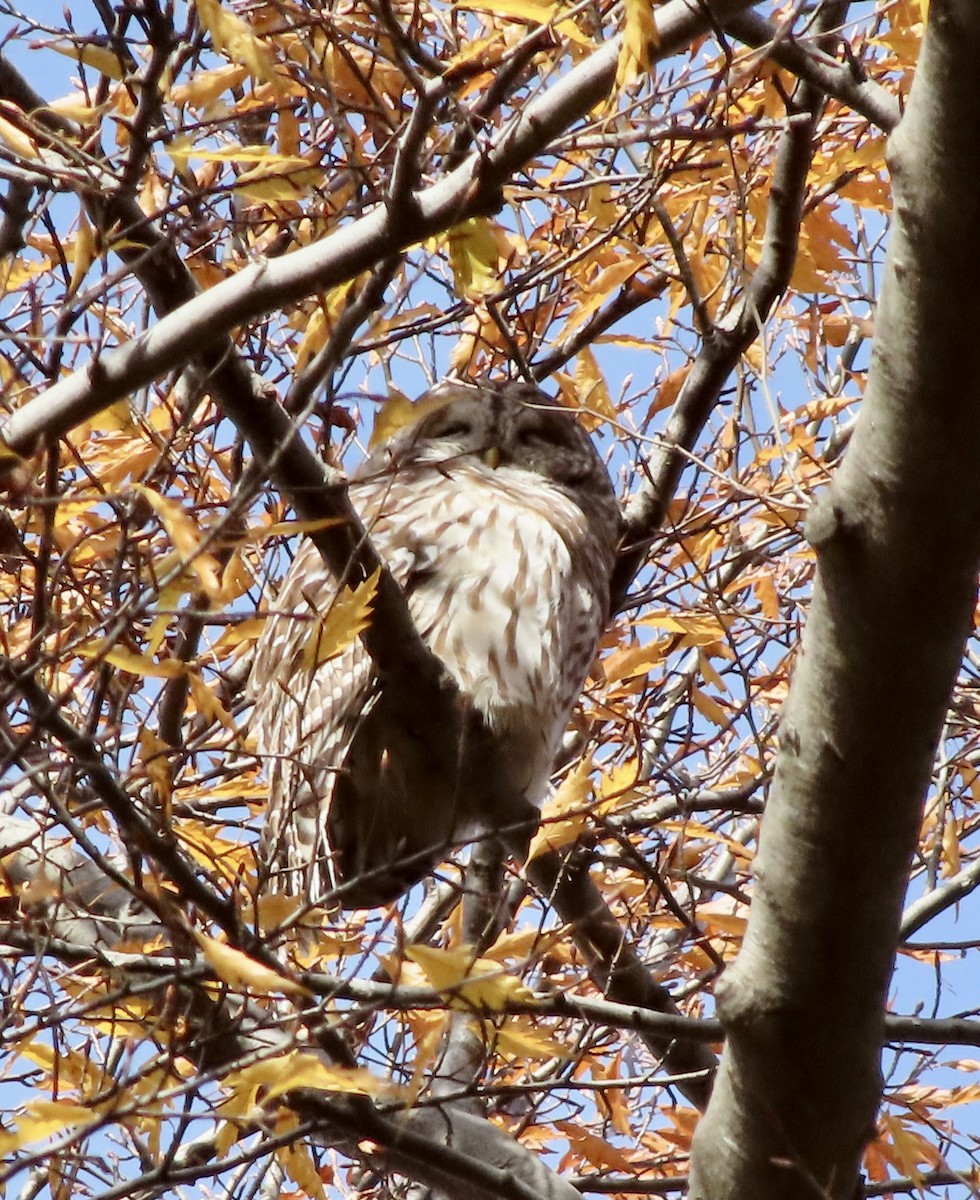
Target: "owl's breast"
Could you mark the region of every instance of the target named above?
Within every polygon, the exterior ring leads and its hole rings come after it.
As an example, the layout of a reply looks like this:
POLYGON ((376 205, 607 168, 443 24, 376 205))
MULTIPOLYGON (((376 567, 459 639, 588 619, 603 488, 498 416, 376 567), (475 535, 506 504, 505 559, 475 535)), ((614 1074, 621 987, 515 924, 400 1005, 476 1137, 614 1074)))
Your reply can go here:
POLYGON ((593 658, 608 604, 608 553, 595 543, 581 508, 543 478, 526 471, 464 463, 445 474, 429 470, 412 488, 399 489, 406 499, 381 514, 369 532, 407 591, 409 607, 418 629, 478 710, 515 745, 536 778, 547 769, 593 658))

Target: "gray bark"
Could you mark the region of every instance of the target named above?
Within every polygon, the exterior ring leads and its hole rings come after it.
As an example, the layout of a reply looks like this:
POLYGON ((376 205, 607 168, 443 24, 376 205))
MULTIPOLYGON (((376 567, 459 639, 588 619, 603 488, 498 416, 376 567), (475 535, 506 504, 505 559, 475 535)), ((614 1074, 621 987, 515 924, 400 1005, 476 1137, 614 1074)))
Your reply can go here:
POLYGON ((800 660, 785 708, 775 782, 762 829, 751 918, 741 955, 716 993, 727 1042, 711 1103, 695 1137, 690 1195, 706 1199, 854 1196, 862 1149, 870 1134, 880 1094, 879 1053, 908 870, 943 717, 973 618, 980 551, 980 315, 977 164, 980 156, 980 11, 967 0, 935 0, 907 114, 890 143, 896 211, 882 288, 871 374, 852 445, 832 485, 814 504, 806 525, 820 565, 800 660))

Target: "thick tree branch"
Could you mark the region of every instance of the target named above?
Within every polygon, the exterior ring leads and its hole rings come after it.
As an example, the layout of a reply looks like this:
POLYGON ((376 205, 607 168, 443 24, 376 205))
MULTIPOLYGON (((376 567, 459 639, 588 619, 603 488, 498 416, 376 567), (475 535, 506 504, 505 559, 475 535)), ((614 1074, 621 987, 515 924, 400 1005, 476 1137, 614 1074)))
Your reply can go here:
POLYGON ((840 63, 823 49, 806 45, 757 12, 747 11, 726 18, 723 23, 725 31, 747 45, 764 50, 768 57, 816 89, 848 106, 888 133, 896 127, 901 117, 899 101, 882 86, 867 78, 857 61, 840 63))
POLYGON ((908 870, 919 829, 923 799, 967 634, 972 628, 980 550, 980 363, 977 229, 980 207, 975 171, 980 155, 980 13, 968 0, 933 0, 907 114, 892 139, 894 221, 876 322, 876 340, 867 389, 853 439, 832 486, 813 506, 806 527, 820 563, 801 656, 785 707, 776 775, 762 825, 753 905, 741 954, 717 987, 718 1010, 729 1033, 712 1100, 695 1136, 691 1192, 707 1200, 749 1195, 774 1200, 812 1190, 834 1200, 854 1196, 863 1144, 870 1137, 881 1088, 878 1058, 908 870), (909 615, 925 612, 930 620, 909 637, 909 615))

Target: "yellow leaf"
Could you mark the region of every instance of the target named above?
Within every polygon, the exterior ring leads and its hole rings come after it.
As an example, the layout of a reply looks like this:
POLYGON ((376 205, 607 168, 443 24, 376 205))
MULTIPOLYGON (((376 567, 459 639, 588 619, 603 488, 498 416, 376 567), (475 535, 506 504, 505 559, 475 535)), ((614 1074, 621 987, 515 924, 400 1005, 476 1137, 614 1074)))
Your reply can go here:
POLYGON ((344 523, 344 518, 321 518, 305 520, 292 520, 273 523, 266 528, 249 530, 248 538, 252 541, 264 542, 274 537, 285 536, 292 536, 298 534, 317 531, 344 523))
POLYGON ((462 0, 454 6, 462 10, 472 10, 488 12, 498 16, 513 18, 525 22, 545 25, 549 24, 554 16, 555 5, 549 0, 462 0))
POLYGON ((724 707, 700 689, 696 688, 692 690, 692 703, 699 713, 714 724, 720 727, 725 727, 729 724, 730 718, 724 707))
POLYGON ((562 339, 581 326, 602 307, 611 296, 614 290, 624 284, 631 278, 645 265, 638 255, 634 255, 601 270, 587 283, 582 299, 565 325, 561 334, 562 339))
POLYGON ((228 59, 245 67, 253 78, 272 84, 277 91, 282 89, 282 83, 275 71, 274 59, 268 47, 257 37, 252 29, 245 21, 224 9, 219 0, 193 0, 202 24, 210 35, 215 50, 226 55, 228 59))
POLYGON ((0 1155, 7 1155, 31 1143, 45 1139, 69 1129, 92 1124, 100 1118, 98 1114, 78 1104, 62 1101, 48 1101, 38 1100, 27 1105, 25 1116, 19 1117, 14 1131, 0 1130, 0 1155))
POLYGON ((662 663, 669 648, 669 644, 665 638, 642 645, 626 647, 615 651, 603 660, 603 669, 607 683, 613 683, 645 675, 654 667, 662 663))
POLYGON ((187 671, 186 665, 178 661, 168 660, 157 662, 146 656, 101 642, 95 645, 82 646, 77 649, 76 653, 79 657, 89 659, 99 659, 131 674, 143 677, 160 678, 174 678, 184 675, 187 671))
POLYGON ((311 994, 302 984, 284 977, 274 970, 259 963, 243 952, 211 937, 198 930, 191 930, 209 964, 221 980, 234 990, 249 991, 262 995, 279 993, 307 997, 311 994))
POLYGON ((187 104, 195 107, 208 108, 224 93, 241 86, 248 74, 247 69, 237 64, 227 64, 220 67, 196 73, 188 82, 171 87, 170 98, 175 105, 187 104))
POLYGON ((311 166, 307 160, 300 157, 272 155, 263 163, 240 175, 233 189, 253 199, 268 201, 289 201, 301 198, 309 193, 323 178, 322 168, 311 166))
POLYGON ((420 1032, 416 1031, 416 1052, 411 1079, 408 1084, 406 1099, 408 1106, 412 1106, 418 1097, 426 1080, 427 1073, 434 1062, 444 1034, 449 1030, 451 1023, 455 1018, 451 1013, 435 1014, 437 1018, 420 1032))
POLYGON ((295 1089, 302 1088, 371 1096, 396 1094, 397 1090, 389 1081, 380 1079, 365 1069, 328 1066, 315 1054, 295 1050, 255 1064, 227 1076, 222 1083, 233 1091, 233 1098, 222 1106, 222 1113, 235 1112, 244 1114, 255 1108, 259 1090, 263 1091, 262 1102, 266 1103, 295 1089))
POLYGON ((727 620, 708 613, 682 612, 678 614, 670 613, 652 613, 640 619, 636 623, 658 628, 679 636, 674 643, 674 648, 705 647, 721 645, 727 646, 727 635, 730 624, 727 620))
POLYGON ((653 10, 653 0, 625 0, 625 21, 622 44, 617 67, 616 88, 620 89, 635 82, 643 75, 649 73, 653 60, 653 52, 660 43, 653 10))
POLYGON ((555 1127, 564 1133, 570 1144, 583 1158, 596 1167, 607 1168, 626 1173, 635 1172, 635 1165, 619 1150, 607 1142, 572 1122, 563 1120, 555 1122, 555 1127))
MULTIPOLYGON (((323 1183, 305 1142, 301 1137, 281 1145, 276 1151, 276 1157, 288 1173, 290 1177, 306 1195, 314 1200, 326 1200, 326 1194, 323 1183)), ((299 1125, 299 1118, 297 1114, 287 1109, 282 1109, 278 1116, 275 1125, 274 1132, 277 1137, 297 1129, 299 1125)))
POLYGON ((954 875, 960 870, 960 846, 958 822, 950 816, 943 827, 942 840, 943 853, 941 874, 945 879, 954 875))
POLYGON ((196 575, 202 588, 209 596, 217 598, 221 592, 220 569, 218 562, 210 553, 200 551, 200 527, 182 508, 178 503, 141 484, 135 484, 132 489, 145 498, 158 517, 175 549, 196 575))
POLYGON ((556 21, 556 5, 546 0, 457 0, 454 7, 461 10, 484 11, 499 16, 525 22, 529 24, 545 25, 554 24, 556 29, 562 36, 583 46, 591 47, 592 43, 581 31, 572 19, 560 19, 556 21))
POLYGON ((353 589, 342 587, 336 595, 325 615, 314 620, 313 627, 304 644, 301 661, 304 669, 312 670, 343 652, 368 625, 377 588, 380 571, 376 572, 353 589))
POLYGON ((180 169, 185 169, 190 158, 201 158, 210 162, 259 163, 267 160, 273 152, 270 147, 262 144, 252 145, 235 144, 222 147, 214 147, 210 145, 192 145, 186 137, 179 137, 168 143, 167 150, 168 155, 180 169))
POLYGON ((488 1024, 486 1028, 486 1038, 495 1043, 496 1050, 518 1058, 571 1058, 573 1054, 567 1043, 549 1037, 539 1031, 529 1017, 511 1017, 496 1027, 488 1024))
MULTIPOLYGON (((35 142, 15 124, 0 117, 0 139, 18 156, 29 159, 37 156, 38 148, 35 142)), ((51 266, 51 259, 44 259, 39 263, 26 264, 22 269, 28 276, 47 269, 51 266)))
POLYGON ((371 450, 389 440, 402 429, 414 424, 434 412, 446 406, 452 399, 452 390, 435 388, 415 402, 410 401, 403 393, 394 388, 390 388, 386 399, 379 409, 374 422, 369 444, 371 450))
POLYGON ((474 958, 472 949, 466 946, 450 950, 414 944, 405 947, 405 956, 421 968, 431 986, 441 993, 449 994, 455 1007, 467 1008, 472 1007, 493 1011, 501 1011, 511 1002, 527 1002, 533 998, 529 990, 515 977, 506 973, 495 961, 484 958, 474 958))
POLYGON ((72 274, 67 293, 70 298, 75 295, 87 271, 98 255, 97 243, 95 233, 89 221, 83 212, 79 220, 79 227, 73 245, 73 261, 72 274))
POLYGON ((174 616, 174 612, 182 597, 189 591, 186 579, 180 578, 162 588, 157 598, 156 607, 160 611, 151 624, 146 634, 146 649, 149 656, 157 653, 164 641, 167 631, 174 616))
POLYGON ((156 797, 165 815, 165 821, 169 826, 173 788, 172 765, 169 757, 170 747, 145 725, 140 730, 138 739, 139 756, 145 767, 147 775, 156 797))
POLYGON ((640 769, 640 763, 638 759, 634 758, 623 763, 615 765, 601 774, 597 791, 604 801, 611 799, 619 801, 633 793, 638 781, 640 769))
POLYGON ((449 230, 446 235, 448 243, 450 261, 458 294, 468 299, 479 299, 496 291, 500 283, 498 266, 499 258, 498 246, 491 222, 487 218, 475 217, 468 219, 449 230))
POLYGON ((219 836, 213 825, 200 821, 183 819, 175 830, 181 844, 189 851, 193 858, 210 871, 215 871, 231 884, 243 878, 254 864, 254 856, 249 847, 241 843, 219 836))
POLYGON ((229 627, 226 631, 217 641, 212 648, 214 654, 220 658, 241 647, 257 641, 265 624, 265 617, 256 617, 247 619, 229 627))
POLYGON ((609 420, 614 419, 616 414, 604 375, 593 352, 588 348, 584 348, 577 356, 574 371, 574 379, 577 396, 580 406, 609 420))
MULTIPOLYGON (((751 861, 753 855, 749 849, 736 839, 730 838, 698 821, 687 818, 681 821, 666 820, 658 824, 658 830, 679 835, 689 842, 695 839, 714 843, 725 846, 733 856, 743 861, 751 861)), ((704 905, 699 907, 699 912, 708 906, 704 905)))
POLYGON ((228 604, 247 592, 252 585, 253 579, 244 561, 240 550, 236 550, 231 556, 221 572, 220 597, 222 603, 228 604))
POLYGON ((126 70, 119 58, 107 47, 91 42, 72 42, 63 40, 46 43, 48 47, 65 56, 74 59, 110 78, 121 82, 126 76, 126 70))
POLYGON ((233 718, 212 690, 196 672, 190 672, 189 679, 191 693, 198 711, 208 722, 218 722, 232 733, 237 733, 237 728, 233 718))
POLYGON ((722 678, 715 669, 711 662, 709 655, 705 650, 698 648, 698 657, 699 667, 704 681, 719 691, 727 691, 726 687, 722 678))
POLYGON ((548 849, 559 849, 577 841, 589 823, 589 806, 593 795, 592 768, 591 758, 586 758, 565 778, 553 797, 544 806, 540 825, 531 841, 527 855, 529 861, 548 849))

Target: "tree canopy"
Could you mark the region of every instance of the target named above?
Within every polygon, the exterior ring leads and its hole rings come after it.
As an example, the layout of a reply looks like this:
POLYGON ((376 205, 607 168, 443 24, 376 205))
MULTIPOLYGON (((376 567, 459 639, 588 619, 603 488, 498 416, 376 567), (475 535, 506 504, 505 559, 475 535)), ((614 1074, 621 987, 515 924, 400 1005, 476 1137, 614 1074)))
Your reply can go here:
POLYGON ((320 5, 291 0, 82 0, 38 13, 0 3, 0 484, 1 944, 0 1185, 21 1197, 412 1195, 570 1200, 581 1194, 788 1197, 974 1188, 978 941, 966 926, 980 877, 976 601, 980 546, 980 184, 980 15, 967 0, 823 0, 798 6, 733 0, 350 0, 320 5), (288 898, 269 886, 256 852, 268 787, 250 732, 244 682, 266 611, 301 539, 310 538, 350 591, 317 627, 310 654, 328 657, 360 636, 378 665, 412 680, 420 706, 444 702, 428 653, 348 501, 345 478, 368 450, 412 418, 411 400, 442 378, 532 380, 581 414, 623 497, 624 533, 613 582, 617 610, 577 710, 527 862, 501 862, 488 844, 463 847, 426 883, 389 908, 351 912, 288 898))

